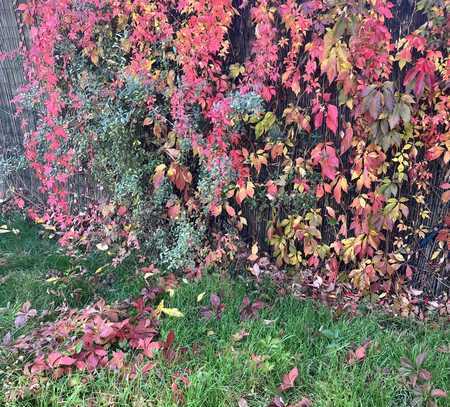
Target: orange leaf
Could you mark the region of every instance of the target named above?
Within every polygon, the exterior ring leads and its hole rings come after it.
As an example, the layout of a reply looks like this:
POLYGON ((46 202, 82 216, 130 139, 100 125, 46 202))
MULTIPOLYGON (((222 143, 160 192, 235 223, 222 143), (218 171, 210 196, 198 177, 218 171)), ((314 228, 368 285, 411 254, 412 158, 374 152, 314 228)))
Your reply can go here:
POLYGON ((441 147, 439 146, 435 146, 429 149, 428 149, 425 156, 427 160, 431 160, 430 161, 438 159, 442 154, 444 151, 445 150, 441 147))

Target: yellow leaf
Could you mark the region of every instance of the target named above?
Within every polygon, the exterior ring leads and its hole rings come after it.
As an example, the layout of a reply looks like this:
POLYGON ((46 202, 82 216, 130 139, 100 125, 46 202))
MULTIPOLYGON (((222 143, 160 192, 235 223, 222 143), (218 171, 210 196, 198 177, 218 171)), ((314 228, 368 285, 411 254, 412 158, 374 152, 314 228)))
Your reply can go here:
POLYGON ((432 254, 431 259, 431 260, 435 260, 440 254, 440 250, 437 250, 432 254))
POLYGON ((206 293, 204 292, 200 293, 197 297, 197 303, 201 302, 204 297, 206 293))
POLYGON ((171 317, 174 317, 179 318, 184 316, 184 314, 176 308, 163 308, 162 311, 165 314, 171 317))
POLYGON ((161 300, 160 304, 157 307, 155 311, 156 315, 159 316, 161 314, 162 310, 164 307, 164 300, 161 300))
POLYGON ((96 49, 92 52, 91 56, 91 60, 94 65, 98 65, 99 59, 99 55, 97 49, 96 49))
POLYGON ((102 272, 109 264, 110 263, 106 264, 105 265, 100 267, 96 269, 95 274, 98 274, 102 272))
POLYGON ((234 64, 230 66, 230 73, 232 78, 234 79, 240 75, 241 74, 245 73, 245 67, 238 64, 234 64))
POLYGON ((178 318, 184 316, 184 314, 176 308, 165 308, 164 305, 164 300, 162 300, 155 311, 155 312, 157 316, 161 315, 161 313, 163 313, 169 316, 178 318))

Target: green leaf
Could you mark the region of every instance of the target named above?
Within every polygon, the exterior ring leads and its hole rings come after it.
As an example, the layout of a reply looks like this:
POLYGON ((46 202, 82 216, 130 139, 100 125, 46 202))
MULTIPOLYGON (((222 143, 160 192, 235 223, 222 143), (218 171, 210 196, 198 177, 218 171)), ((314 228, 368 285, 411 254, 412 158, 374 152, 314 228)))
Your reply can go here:
POLYGON ((256 124, 255 129, 255 135, 257 139, 259 138, 271 128, 274 124, 276 120, 276 116, 271 112, 267 112, 262 120, 256 124))
POLYGON ((411 113, 410 109, 408 105, 404 103, 401 103, 397 106, 399 106, 399 112, 400 116, 404 123, 409 123, 411 119, 411 113))

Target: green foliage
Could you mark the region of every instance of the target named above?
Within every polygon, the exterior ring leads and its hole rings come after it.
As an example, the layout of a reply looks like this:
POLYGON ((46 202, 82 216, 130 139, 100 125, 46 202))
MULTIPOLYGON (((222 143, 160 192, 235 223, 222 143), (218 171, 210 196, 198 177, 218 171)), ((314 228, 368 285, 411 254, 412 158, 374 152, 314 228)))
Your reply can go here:
POLYGON ((153 263, 160 269, 172 272, 176 272, 182 270, 191 270, 195 269, 198 253, 191 249, 201 247, 205 239, 205 228, 200 224, 196 224, 184 216, 179 219, 172 221, 169 227, 159 228, 155 230, 147 237, 144 249, 150 260, 153 263))

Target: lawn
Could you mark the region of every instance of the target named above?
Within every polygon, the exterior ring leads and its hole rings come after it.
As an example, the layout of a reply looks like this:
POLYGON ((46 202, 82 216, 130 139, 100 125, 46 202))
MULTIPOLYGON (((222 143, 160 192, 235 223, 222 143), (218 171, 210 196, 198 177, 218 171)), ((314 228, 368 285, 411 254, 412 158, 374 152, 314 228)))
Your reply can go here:
MULTIPOLYGON (((139 374, 131 379, 125 375, 102 369, 92 374, 78 373, 55 380, 42 380, 37 390, 29 391, 29 379, 21 373, 20 361, 15 361, 5 347, 0 352, 0 406, 177 406, 171 384, 176 376, 187 375, 190 385, 178 385, 186 406, 210 407, 233 406, 269 406, 274 397, 281 396, 287 406, 305 398, 310 399, 313 406, 412 406, 412 391, 402 381, 399 372, 401 357, 414 358, 422 352, 429 353, 424 365, 431 373, 433 386, 447 391, 450 382, 449 331, 443 322, 421 323, 374 312, 354 317, 343 315, 337 317, 326 307, 311 301, 301 301, 289 296, 281 297, 269 285, 257 293, 253 282, 242 278, 230 279, 212 273, 197 283, 181 283, 172 296, 165 296, 166 306, 175 307, 185 314, 182 318, 163 317, 161 323, 162 338, 171 330, 175 333, 175 347, 181 352, 174 362, 168 362, 158 355, 154 368, 146 375, 139 374), (217 293, 225 306, 220 320, 215 317, 208 321, 200 317, 200 308, 208 305, 211 293, 217 293), (262 299, 267 305, 251 320, 240 320, 240 308, 245 295, 253 299, 262 299), (281 393, 279 387, 284 375, 296 366, 299 374, 292 388, 281 393), (353 363, 348 362, 348 355, 367 340, 371 341, 363 358, 353 363)), ((36 323, 32 320, 18 330, 14 326, 14 319, 22 304, 27 300, 39 312, 47 308, 50 313, 60 304, 67 303, 72 307, 80 308, 101 298, 110 303, 139 295, 146 282, 132 258, 114 270, 107 268, 96 275, 95 270, 107 263, 106 255, 94 255, 84 259, 68 258, 52 240, 40 238, 39 228, 17 219, 0 222, 18 230, 18 234, 8 233, 0 234, 0 341, 9 331, 16 337, 31 330, 36 323)), ((444 406, 448 400, 438 399, 438 405, 444 406)))

